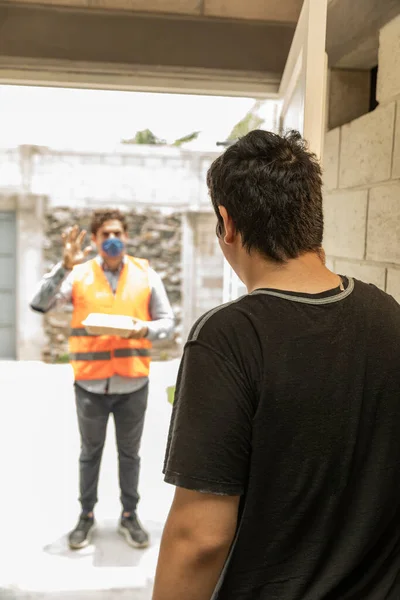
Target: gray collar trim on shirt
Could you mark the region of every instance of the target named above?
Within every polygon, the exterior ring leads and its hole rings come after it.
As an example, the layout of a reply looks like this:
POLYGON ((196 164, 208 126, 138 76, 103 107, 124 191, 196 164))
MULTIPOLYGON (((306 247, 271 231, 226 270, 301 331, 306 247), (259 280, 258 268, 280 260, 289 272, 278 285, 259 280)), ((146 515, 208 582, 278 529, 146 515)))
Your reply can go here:
POLYGON ((321 298, 317 298, 301 296, 297 296, 278 291, 259 289, 254 291, 249 295, 263 294, 280 298, 295 302, 314 305, 323 305, 338 302, 346 298, 353 292, 354 288, 354 280, 348 276, 348 285, 346 289, 342 292, 332 296, 321 298))
MULTIPOLYGON (((281 292, 270 290, 256 290, 249 294, 251 296, 261 294, 273 296, 291 301, 307 304, 316 305, 324 305, 341 301, 350 295, 354 289, 354 281, 351 277, 346 277, 348 281, 348 286, 344 291, 338 294, 324 298, 310 298, 292 295, 281 292)), ((222 309, 230 305, 240 302, 243 298, 247 297, 247 294, 227 303, 221 305, 211 310, 202 317, 194 331, 189 341, 194 341, 197 339, 202 328, 211 317, 222 309)))

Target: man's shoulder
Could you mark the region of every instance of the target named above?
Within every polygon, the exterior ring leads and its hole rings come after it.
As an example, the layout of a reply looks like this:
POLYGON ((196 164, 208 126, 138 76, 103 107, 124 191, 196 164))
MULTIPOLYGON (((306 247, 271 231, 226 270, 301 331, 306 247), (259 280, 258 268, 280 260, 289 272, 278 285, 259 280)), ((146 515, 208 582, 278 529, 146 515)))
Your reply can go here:
POLYGON ((390 308, 394 311, 400 313, 400 305, 396 299, 393 296, 379 288, 375 285, 371 283, 367 283, 361 280, 354 279, 354 286, 357 298, 367 306, 377 309, 382 308, 390 308))
POLYGON ((203 314, 194 324, 188 337, 188 342, 195 341, 200 339, 204 341, 215 336, 216 333, 224 333, 224 335, 229 336, 229 333, 236 331, 245 325, 246 319, 244 315, 246 313, 242 309, 245 307, 247 295, 232 301, 219 305, 203 314))

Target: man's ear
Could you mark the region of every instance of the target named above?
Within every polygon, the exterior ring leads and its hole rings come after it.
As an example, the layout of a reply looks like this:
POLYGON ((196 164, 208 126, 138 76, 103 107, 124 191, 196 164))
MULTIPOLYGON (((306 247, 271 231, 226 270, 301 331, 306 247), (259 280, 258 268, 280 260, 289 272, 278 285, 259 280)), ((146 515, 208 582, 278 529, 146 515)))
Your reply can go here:
POLYGON ((233 243, 236 235, 236 230, 234 224, 225 207, 220 205, 218 208, 223 222, 224 231, 222 233, 222 239, 225 244, 229 245, 233 243))

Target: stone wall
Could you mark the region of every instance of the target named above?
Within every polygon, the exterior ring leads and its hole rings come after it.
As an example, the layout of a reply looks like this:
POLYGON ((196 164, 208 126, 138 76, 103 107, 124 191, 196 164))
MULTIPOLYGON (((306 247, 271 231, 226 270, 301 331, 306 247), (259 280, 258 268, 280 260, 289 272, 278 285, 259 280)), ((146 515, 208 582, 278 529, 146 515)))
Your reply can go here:
MULTIPOLYGON (((139 212, 132 211, 126 212, 129 232, 128 253, 140 257, 147 258, 152 266, 159 274, 163 280, 176 317, 176 326, 173 340, 168 342, 160 342, 154 345, 153 354, 154 359, 165 359, 179 356, 180 352, 181 339, 181 215, 177 213, 166 214, 156 211, 147 210, 139 212)), ((61 259, 62 251, 61 233, 70 225, 76 223, 85 229, 89 230, 91 211, 87 209, 73 209, 65 207, 60 207, 47 211, 45 215, 45 244, 44 251, 45 273, 61 259)), ((43 359, 48 362, 62 362, 67 360, 67 343, 71 313, 67 308, 61 312, 49 312, 44 318, 46 341, 43 359)))
POLYGON ((325 176, 325 237, 324 244, 330 265, 335 271, 373 283, 400 301, 400 15, 381 30, 380 37, 378 84, 378 96, 379 106, 374 110, 347 124, 329 131, 327 135, 324 158, 325 176))

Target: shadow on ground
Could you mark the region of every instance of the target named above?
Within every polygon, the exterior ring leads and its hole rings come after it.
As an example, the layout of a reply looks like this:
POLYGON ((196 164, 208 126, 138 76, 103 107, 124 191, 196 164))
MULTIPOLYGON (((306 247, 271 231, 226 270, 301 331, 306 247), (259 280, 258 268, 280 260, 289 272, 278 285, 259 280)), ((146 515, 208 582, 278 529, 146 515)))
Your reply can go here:
POLYGON ((43 549, 46 554, 51 556, 74 561, 85 561, 90 557, 91 565, 95 567, 138 567, 149 554, 154 552, 154 549, 159 547, 163 528, 161 523, 152 522, 146 521, 146 529, 150 532, 151 546, 145 550, 136 550, 130 547, 125 540, 117 531, 117 521, 111 520, 104 520, 97 524, 93 533, 91 545, 84 549, 79 551, 73 551, 69 549, 67 541, 67 534, 47 545, 43 549))

